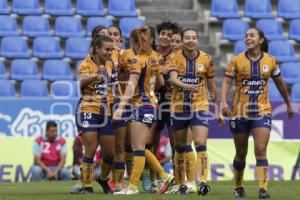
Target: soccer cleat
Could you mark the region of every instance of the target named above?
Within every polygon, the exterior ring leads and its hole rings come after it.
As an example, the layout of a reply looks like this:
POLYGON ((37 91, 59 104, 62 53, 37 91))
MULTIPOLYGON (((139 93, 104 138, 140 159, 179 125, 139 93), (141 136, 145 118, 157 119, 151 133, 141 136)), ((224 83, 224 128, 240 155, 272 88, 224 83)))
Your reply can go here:
POLYGON ((124 189, 126 188, 126 186, 124 182, 119 182, 121 183, 115 184, 115 187, 113 191, 115 192, 119 192, 124 189))
POLYGON ((74 186, 73 187, 70 191, 71 194, 78 194, 84 191, 84 187, 82 182, 81 181, 77 181, 79 182, 74 186))
POLYGON ((99 177, 101 176, 99 176, 96 181, 99 183, 103 190, 103 191, 105 194, 112 193, 112 189, 110 188, 109 183, 108 184, 109 179, 103 180, 99 177))
POLYGON ((111 191, 115 191, 116 187, 116 185, 114 181, 110 180, 108 180, 108 184, 111 191))
POLYGON ((239 188, 235 188, 234 193, 235 198, 242 198, 246 197, 246 193, 243 187, 237 187, 239 188))
POLYGON ((150 174, 149 170, 144 170, 142 177, 142 184, 144 191, 150 192, 151 191, 151 187, 150 174))
POLYGON ((161 194, 165 193, 171 185, 175 184, 175 181, 174 176, 170 175, 168 175, 163 181, 162 185, 159 190, 158 193, 161 194))
POLYGON ((197 187, 195 183, 191 182, 187 182, 186 185, 188 189, 188 193, 197 193, 197 187))
POLYGON ((91 187, 84 187, 84 189, 83 193, 89 195, 89 194, 93 194, 93 188, 91 187))
POLYGON ((139 193, 138 189, 135 189, 128 187, 126 188, 125 188, 118 192, 115 192, 112 194, 117 195, 131 195, 138 194, 139 193))
POLYGON ((211 188, 210 187, 207 183, 203 182, 202 181, 199 185, 198 190, 198 195, 203 196, 205 196, 209 191, 210 193, 211 188))
POLYGON ((181 186, 177 185, 174 185, 170 186, 168 190, 165 192, 168 194, 172 194, 179 193, 179 187, 181 186))
POLYGON ((184 195, 188 194, 188 188, 185 184, 181 184, 183 185, 180 185, 179 190, 178 189, 179 194, 184 195))
POLYGON ((151 185, 150 192, 153 193, 157 193, 158 191, 158 187, 156 183, 152 183, 151 185))
POLYGON ((265 199, 270 198, 270 194, 269 196, 268 191, 262 188, 260 188, 259 193, 259 199, 265 199))

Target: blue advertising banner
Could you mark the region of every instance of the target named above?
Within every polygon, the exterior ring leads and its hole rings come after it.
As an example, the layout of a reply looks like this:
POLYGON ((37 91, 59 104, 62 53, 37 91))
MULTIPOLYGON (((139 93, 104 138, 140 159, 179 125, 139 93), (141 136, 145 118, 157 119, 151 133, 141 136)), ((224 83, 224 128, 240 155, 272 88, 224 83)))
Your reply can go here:
POLYGON ((59 129, 59 133, 63 136, 67 138, 74 138, 77 134, 76 126, 74 116, 78 99, 63 100, 43 99, 8 99, 6 100, 0 100, 0 136, 8 136, 31 137, 36 137, 45 132, 45 126, 47 121, 52 120, 57 121, 59 129))
MULTIPOLYGON (((49 99, 2 99, 0 102, 0 136, 10 136, 31 137, 35 137, 44 132, 45 124, 47 120, 54 120, 58 122, 59 128, 59 133, 66 138, 74 138, 77 134, 74 116, 78 99, 59 100, 49 99)), ((273 109, 272 116, 272 128, 271 139, 277 140, 288 139, 300 139, 300 133, 296 130, 300 130, 300 113, 296 111, 294 120, 288 120, 286 112, 286 107, 284 103, 280 102, 273 102, 272 105, 273 109)), ((218 126, 215 120, 211 120, 210 123, 209 138, 224 139, 232 138, 232 135, 229 130, 228 121, 226 121, 226 127, 218 127, 218 126)), ((299 112, 300 104, 293 104, 294 110, 299 112)))

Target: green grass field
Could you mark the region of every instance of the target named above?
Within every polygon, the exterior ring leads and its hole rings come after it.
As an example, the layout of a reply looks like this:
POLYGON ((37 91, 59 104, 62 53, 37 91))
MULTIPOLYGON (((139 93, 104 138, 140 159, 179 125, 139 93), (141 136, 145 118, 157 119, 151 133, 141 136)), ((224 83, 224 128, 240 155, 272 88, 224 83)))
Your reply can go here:
MULTIPOLYGON (((53 182, 27 183, 0 183, 0 200, 78 200, 84 199, 93 200, 107 200, 105 199, 114 200, 125 199, 138 200, 136 199, 149 200, 160 199, 167 200, 186 199, 225 200, 234 199, 233 194, 233 182, 227 181, 210 182, 213 191, 208 195, 204 197, 201 197, 196 194, 191 194, 183 196, 176 194, 167 194, 161 195, 145 193, 142 193, 138 195, 128 196, 123 196, 107 195, 103 194, 99 186, 95 184, 94 189, 95 193, 89 196, 81 194, 77 195, 73 195, 69 193, 69 189, 76 183, 75 181, 69 182, 57 182, 51 181, 53 182)), ((272 200, 300 200, 300 181, 287 181, 281 182, 278 181, 269 183, 269 189, 272 200)), ((247 194, 247 199, 258 199, 258 190, 257 183, 253 181, 245 182, 245 186, 247 194)))

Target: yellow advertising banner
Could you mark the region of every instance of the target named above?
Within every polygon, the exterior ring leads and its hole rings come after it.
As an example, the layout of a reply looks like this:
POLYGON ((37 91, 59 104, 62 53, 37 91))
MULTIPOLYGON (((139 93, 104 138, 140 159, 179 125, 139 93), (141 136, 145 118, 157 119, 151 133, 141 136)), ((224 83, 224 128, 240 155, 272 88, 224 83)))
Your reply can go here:
MULTIPOLYGON (((32 138, 16 137, 0 137, 0 182, 25 182, 30 180, 30 169, 33 163, 33 158, 32 147, 34 139, 32 138)), ((300 148, 300 141, 292 141, 270 141, 268 148, 268 159, 270 167, 270 180, 290 180, 291 178, 294 167, 300 148)), ((208 142, 208 153, 210 166, 209 175, 209 180, 231 180, 233 177, 233 172, 232 161, 235 153, 233 141, 229 139, 216 140, 210 139, 208 142)), ((248 155, 246 163, 245 174, 244 173, 245 180, 256 180, 255 168, 256 160, 255 161, 253 141, 249 140, 248 155)), ((66 166, 71 166, 73 157, 72 147, 73 139, 67 139, 68 152, 66 166)), ((300 168, 296 173, 296 178, 300 179, 300 168)))

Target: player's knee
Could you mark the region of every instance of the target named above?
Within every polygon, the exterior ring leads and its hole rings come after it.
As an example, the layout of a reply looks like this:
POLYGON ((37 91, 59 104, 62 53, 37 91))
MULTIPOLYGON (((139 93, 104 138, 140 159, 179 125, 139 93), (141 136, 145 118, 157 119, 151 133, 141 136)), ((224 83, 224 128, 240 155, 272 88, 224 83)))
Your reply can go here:
POLYGON ((255 154, 256 158, 265 158, 266 156, 266 148, 267 150, 266 146, 261 146, 263 145, 259 146, 256 146, 255 149, 255 154))
POLYGON ((121 154, 125 152, 125 147, 124 143, 117 143, 115 144, 116 146, 115 148, 116 154, 121 154))
POLYGON ((245 149, 241 150, 237 150, 236 152, 236 156, 235 156, 237 160, 245 160, 247 155, 247 150, 243 150, 245 149))

